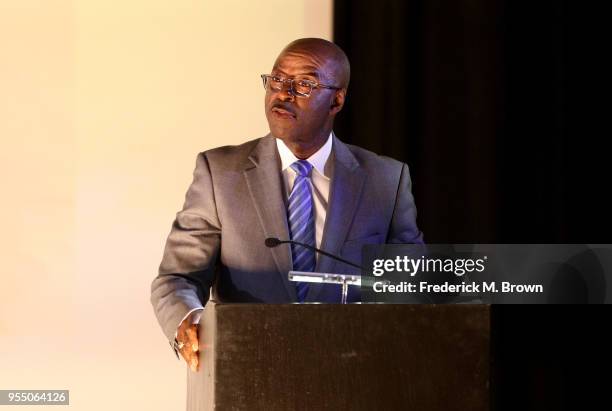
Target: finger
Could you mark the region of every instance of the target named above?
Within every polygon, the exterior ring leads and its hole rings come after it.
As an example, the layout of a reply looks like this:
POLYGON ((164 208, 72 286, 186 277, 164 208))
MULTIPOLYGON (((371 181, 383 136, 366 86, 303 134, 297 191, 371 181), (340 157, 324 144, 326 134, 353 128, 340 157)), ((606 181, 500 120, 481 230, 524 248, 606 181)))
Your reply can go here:
POLYGON ((188 339, 186 337, 187 335, 187 331, 191 325, 188 320, 184 320, 179 326, 177 330, 177 339, 184 342, 188 339))
POLYGON ((193 372, 197 372, 199 365, 199 352, 193 350, 186 344, 180 351, 181 355, 187 364, 193 372))
POLYGON ((199 367, 199 363, 197 355, 194 353, 193 352, 192 358, 189 364, 190 364, 190 367, 191 371, 196 372, 197 372, 199 367))
POLYGON ((179 345, 186 344, 188 340, 186 333, 179 330, 177 333, 176 338, 177 342, 179 345))
POLYGON ((188 366, 192 367, 193 360, 194 356, 195 353, 193 352, 191 348, 186 345, 180 350, 180 352, 182 357, 185 361, 188 366))
POLYGON ((188 340, 187 340, 189 347, 193 352, 197 352, 199 350, 198 333, 198 328, 197 324, 192 324, 186 331, 187 337, 188 335, 188 340))
POLYGON ((186 346, 183 346, 183 347, 179 349, 179 353, 180 353, 182 358, 189 364, 189 356, 191 353, 190 351, 186 349, 186 346))

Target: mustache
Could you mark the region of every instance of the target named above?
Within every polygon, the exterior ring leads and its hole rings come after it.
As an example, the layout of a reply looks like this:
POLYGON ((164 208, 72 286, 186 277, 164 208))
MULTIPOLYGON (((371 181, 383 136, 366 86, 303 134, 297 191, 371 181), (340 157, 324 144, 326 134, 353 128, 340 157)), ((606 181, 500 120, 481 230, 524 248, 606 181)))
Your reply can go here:
POLYGON ((295 116, 296 116, 296 114, 293 108, 287 104, 279 101, 273 103, 270 109, 271 110, 275 108, 281 109, 286 111, 290 113, 295 116))

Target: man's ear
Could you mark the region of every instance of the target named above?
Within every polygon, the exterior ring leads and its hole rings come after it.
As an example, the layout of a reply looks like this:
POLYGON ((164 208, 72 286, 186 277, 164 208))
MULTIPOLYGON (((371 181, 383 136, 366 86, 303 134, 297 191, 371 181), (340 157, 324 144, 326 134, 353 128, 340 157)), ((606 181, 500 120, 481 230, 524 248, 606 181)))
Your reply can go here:
POLYGON ((335 115, 336 114, 341 110, 344 104, 347 90, 343 88, 344 89, 337 90, 334 95, 334 97, 331 104, 330 109, 331 114, 335 115))

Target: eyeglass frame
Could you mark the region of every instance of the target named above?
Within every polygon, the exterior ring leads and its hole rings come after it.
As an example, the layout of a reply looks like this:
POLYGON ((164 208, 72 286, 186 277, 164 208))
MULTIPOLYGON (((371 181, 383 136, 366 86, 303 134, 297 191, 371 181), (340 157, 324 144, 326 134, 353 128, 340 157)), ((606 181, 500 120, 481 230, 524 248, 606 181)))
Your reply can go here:
POLYGON ((293 95, 297 97, 303 97, 308 98, 311 94, 314 89, 319 88, 336 90, 340 90, 343 88, 324 84, 311 80, 305 79, 299 80, 308 82, 312 90, 307 94, 300 93, 295 90, 294 85, 295 78, 288 78, 284 79, 280 77, 269 74, 261 74, 260 76, 263 82, 264 89, 267 90, 267 84, 270 78, 275 78, 277 82, 281 82, 283 85, 280 90, 273 90, 276 91, 282 91, 283 87, 285 83, 289 82, 289 92, 293 95))

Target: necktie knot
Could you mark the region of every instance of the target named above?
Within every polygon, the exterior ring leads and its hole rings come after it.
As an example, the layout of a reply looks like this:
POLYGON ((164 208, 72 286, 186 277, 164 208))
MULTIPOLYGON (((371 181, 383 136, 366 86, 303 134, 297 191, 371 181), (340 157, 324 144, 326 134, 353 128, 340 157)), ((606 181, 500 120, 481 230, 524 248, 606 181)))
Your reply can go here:
POLYGON ((304 160, 299 160, 293 163, 292 163, 290 167, 300 176, 305 177, 309 177, 312 169, 314 167, 308 161, 304 160))

